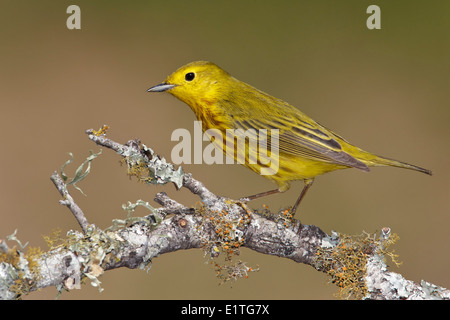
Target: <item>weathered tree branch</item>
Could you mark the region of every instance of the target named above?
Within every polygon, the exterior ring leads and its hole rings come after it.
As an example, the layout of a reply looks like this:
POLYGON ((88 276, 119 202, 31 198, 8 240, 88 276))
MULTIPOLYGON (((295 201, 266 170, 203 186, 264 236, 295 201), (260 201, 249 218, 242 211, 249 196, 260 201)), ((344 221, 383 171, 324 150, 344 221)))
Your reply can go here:
POLYGON ((59 200, 60 204, 67 206, 75 217, 77 221, 80 225, 83 231, 85 233, 89 224, 83 212, 80 207, 76 204, 68 191, 65 183, 56 171, 54 171, 50 178, 53 183, 62 196, 64 200, 59 200))
MULTIPOLYGON (((103 131, 88 130, 89 139, 120 154, 127 166, 128 174, 148 184, 164 184, 172 181, 178 188, 186 188, 199 197, 202 203, 195 208, 182 205, 164 193, 158 193, 154 200, 162 206, 156 209, 145 202, 139 202, 151 211, 147 217, 129 217, 124 220, 115 220, 110 228, 103 230, 89 223, 84 214, 67 191, 67 185, 55 171, 50 178, 64 199, 59 202, 71 210, 84 232, 69 231, 66 238, 58 239, 58 244, 53 244, 48 252, 26 252, 23 247, 11 249, 0 239, 0 299, 14 299, 37 289, 51 286, 68 290, 79 288, 81 279, 88 278, 94 286, 100 286, 99 276, 105 271, 122 267, 133 268, 145 268, 158 255, 183 249, 202 248, 213 260, 219 255, 230 257, 228 265, 221 266, 219 273, 223 281, 235 280, 246 275, 253 270, 241 261, 236 261, 235 253, 244 247, 266 254, 274 255, 312 266, 317 270, 328 274, 333 282, 339 287, 343 297, 352 296, 356 298, 375 299, 450 299, 450 291, 423 281, 421 285, 405 279, 401 275, 387 270, 385 260, 388 255, 395 259, 395 255, 387 248, 396 240, 388 228, 384 228, 378 238, 365 234, 354 237, 336 234, 328 235, 316 226, 302 224, 291 216, 288 209, 277 213, 253 211, 244 203, 213 194, 203 184, 166 161, 137 140, 132 140, 123 145, 107 138, 103 131)), ((137 203, 125 207, 130 213, 134 210, 137 203)))

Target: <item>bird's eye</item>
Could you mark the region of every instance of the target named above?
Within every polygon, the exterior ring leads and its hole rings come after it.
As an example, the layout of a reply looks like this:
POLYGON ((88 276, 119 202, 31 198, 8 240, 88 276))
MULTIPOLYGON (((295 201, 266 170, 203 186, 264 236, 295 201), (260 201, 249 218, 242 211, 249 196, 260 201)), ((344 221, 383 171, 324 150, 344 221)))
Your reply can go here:
POLYGON ((191 72, 190 72, 185 75, 185 79, 188 81, 192 81, 195 77, 195 73, 191 72))

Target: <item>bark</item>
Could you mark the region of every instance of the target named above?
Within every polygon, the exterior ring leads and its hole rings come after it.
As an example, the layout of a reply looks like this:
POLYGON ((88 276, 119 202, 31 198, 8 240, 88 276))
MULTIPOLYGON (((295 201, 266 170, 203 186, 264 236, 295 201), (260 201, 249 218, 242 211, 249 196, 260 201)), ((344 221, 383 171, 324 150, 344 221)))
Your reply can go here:
POLYGON ((47 252, 28 252, 14 234, 8 238, 17 242, 21 248, 9 248, 5 240, 0 240, 0 299, 16 299, 37 289, 52 286, 62 290, 79 289, 82 279, 86 278, 101 290, 99 278, 106 271, 122 267, 143 269, 149 266, 153 258, 166 253, 184 249, 202 249, 214 260, 221 255, 227 257, 228 264, 217 267, 222 281, 236 280, 254 270, 241 261, 236 261, 236 252, 242 247, 306 264, 330 276, 330 281, 337 285, 342 297, 362 299, 450 299, 450 290, 423 281, 419 284, 405 279, 399 274, 387 270, 386 257, 396 257, 388 248, 396 240, 389 228, 384 228, 378 238, 365 234, 353 237, 335 233, 328 235, 317 226, 305 225, 291 217, 288 209, 278 213, 253 211, 246 203, 218 196, 209 191, 202 183, 157 155, 149 148, 134 139, 123 145, 105 137, 105 131, 87 130, 89 139, 120 154, 127 166, 128 174, 134 176, 150 185, 157 184, 174 183, 179 188, 186 188, 199 197, 202 205, 196 208, 185 206, 170 198, 164 193, 158 193, 154 199, 162 207, 156 208, 145 202, 130 204, 125 208, 131 213, 137 205, 144 205, 151 213, 144 217, 129 217, 123 220, 115 220, 109 228, 102 230, 89 222, 84 212, 78 207, 68 191, 66 175, 55 172, 50 177, 63 199, 59 202, 70 209, 83 231, 71 231, 47 252))

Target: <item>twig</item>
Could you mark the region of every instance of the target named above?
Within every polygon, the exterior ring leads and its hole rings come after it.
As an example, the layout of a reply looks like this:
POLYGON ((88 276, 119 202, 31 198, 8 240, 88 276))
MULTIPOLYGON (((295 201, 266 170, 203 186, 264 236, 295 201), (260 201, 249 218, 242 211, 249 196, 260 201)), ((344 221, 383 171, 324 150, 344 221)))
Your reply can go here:
POLYGON ((54 171, 50 178, 61 195, 64 200, 59 200, 60 204, 67 206, 73 214, 81 227, 84 233, 86 233, 89 224, 83 212, 80 207, 76 204, 71 196, 68 191, 66 185, 62 179, 56 171, 54 171))
MULTIPOLYGON (((138 154, 142 157, 144 161, 148 163, 150 159, 148 155, 145 151, 140 149, 140 143, 139 139, 129 140, 125 145, 121 144, 109 139, 102 135, 99 136, 95 134, 93 129, 90 129, 85 132, 88 134, 89 139, 96 143, 98 145, 106 147, 111 149, 117 152, 123 156, 127 156, 133 153, 138 154)), ((218 197, 207 189, 201 182, 193 178, 191 174, 189 173, 183 175, 182 186, 188 189, 194 194, 198 195, 202 200, 211 200, 213 201, 218 199, 218 197)), ((153 156, 158 157, 157 154, 153 156)))

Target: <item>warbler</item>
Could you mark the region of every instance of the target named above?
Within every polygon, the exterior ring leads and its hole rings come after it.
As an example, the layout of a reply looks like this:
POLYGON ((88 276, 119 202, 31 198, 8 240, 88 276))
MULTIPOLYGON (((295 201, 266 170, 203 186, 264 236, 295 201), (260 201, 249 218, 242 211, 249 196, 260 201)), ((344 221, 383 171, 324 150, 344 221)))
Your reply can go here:
MULTIPOLYGON (((390 166, 415 170, 432 176, 432 171, 411 164, 375 155, 352 145, 343 138, 315 121, 299 110, 287 103, 238 80, 212 62, 198 61, 183 66, 167 77, 165 81, 147 90, 149 92, 168 92, 189 106, 202 124, 202 130, 216 129, 224 134, 223 145, 228 146, 226 131, 230 129, 254 130, 259 133, 261 129, 277 130, 278 138, 278 170, 272 174, 262 175, 278 184, 278 188, 273 190, 256 194, 242 199, 248 201, 264 196, 289 190, 291 181, 303 180, 305 184, 303 189, 291 210, 295 213, 301 201, 312 184, 316 176, 339 169, 354 168, 364 171, 369 171, 369 167, 378 166, 390 166)), ((262 167, 267 166, 258 161, 251 164, 247 153, 243 165, 260 174, 262 167)), ((242 155, 243 150, 223 148, 223 152, 230 154, 236 158, 242 155)))

